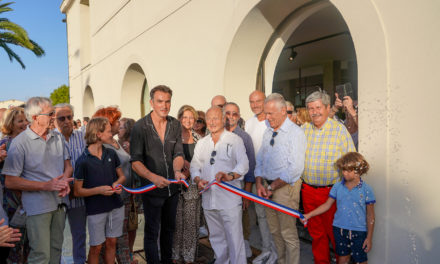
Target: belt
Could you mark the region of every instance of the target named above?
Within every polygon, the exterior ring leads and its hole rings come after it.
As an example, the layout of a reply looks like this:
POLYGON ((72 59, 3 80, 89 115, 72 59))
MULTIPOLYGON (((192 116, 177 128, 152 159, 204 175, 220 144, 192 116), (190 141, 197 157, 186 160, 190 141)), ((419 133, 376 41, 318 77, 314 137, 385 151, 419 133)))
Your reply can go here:
POLYGON ((312 185, 308 184, 305 182, 302 183, 304 184, 311 187, 316 189, 325 188, 330 188, 334 185, 333 184, 329 185, 321 186, 312 185))

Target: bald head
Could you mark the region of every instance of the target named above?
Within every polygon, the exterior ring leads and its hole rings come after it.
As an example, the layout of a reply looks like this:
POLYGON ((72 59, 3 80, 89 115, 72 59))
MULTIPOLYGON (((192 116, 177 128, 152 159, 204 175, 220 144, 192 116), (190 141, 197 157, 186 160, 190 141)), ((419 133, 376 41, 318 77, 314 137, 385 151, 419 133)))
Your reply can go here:
POLYGON ((209 108, 206 113, 206 119, 207 127, 211 133, 216 134, 214 133, 222 132, 224 128, 224 121, 222 108, 216 106, 212 106, 214 107, 209 108))
POLYGON ((213 97, 211 103, 211 107, 217 106, 218 107, 223 107, 226 103, 226 99, 225 97, 221 95, 218 95, 213 97))
POLYGON ((261 91, 256 90, 251 93, 249 97, 250 106, 252 111, 255 115, 260 115, 264 110, 264 101, 266 97, 264 93, 261 91))

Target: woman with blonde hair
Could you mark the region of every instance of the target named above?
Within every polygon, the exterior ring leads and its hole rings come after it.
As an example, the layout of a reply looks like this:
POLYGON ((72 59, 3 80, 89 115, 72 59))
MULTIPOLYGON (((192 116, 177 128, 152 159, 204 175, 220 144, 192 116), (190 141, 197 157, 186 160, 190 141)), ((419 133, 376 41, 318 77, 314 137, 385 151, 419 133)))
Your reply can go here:
MULTIPOLYGON (((25 116, 23 107, 14 107, 9 109, 4 113, 3 124, 1 131, 4 137, 0 142, 0 148, 4 148, 4 151, 8 151, 12 140, 27 128, 28 122, 25 116)), ((1 173, 0 179, 4 194, 3 199, 1 202, 6 213, 9 219, 12 220, 18 209, 22 206, 21 197, 21 192, 8 189, 5 187, 5 176, 1 173)), ((26 228, 23 226, 14 226, 14 222, 10 222, 10 226, 19 229, 22 236, 16 246, 10 249, 8 258, 8 262, 15 263, 26 263, 30 249, 26 234, 26 228)), ((0 172, 3 166, 3 161, 0 164, 0 172)))
MULTIPOLYGON (((201 210, 200 198, 196 184, 190 184, 190 187, 186 190, 181 189, 181 191, 177 207, 176 220, 176 227, 174 235, 172 254, 172 258, 175 263, 179 263, 183 260, 184 263, 193 263, 195 260, 197 251, 198 233, 200 221, 200 208, 201 210)), ((184 105, 178 110, 178 120, 180 121, 182 129, 182 141, 185 161, 182 173, 187 177, 187 181, 191 183, 191 178, 189 169, 191 160, 194 153, 194 149, 197 142, 201 137, 200 135, 193 130, 194 123, 198 118, 198 114, 192 106, 184 105)))
POLYGON ((308 123, 311 122, 311 119, 309 114, 306 108, 302 107, 297 109, 297 124, 300 126, 304 124, 304 123, 308 123))

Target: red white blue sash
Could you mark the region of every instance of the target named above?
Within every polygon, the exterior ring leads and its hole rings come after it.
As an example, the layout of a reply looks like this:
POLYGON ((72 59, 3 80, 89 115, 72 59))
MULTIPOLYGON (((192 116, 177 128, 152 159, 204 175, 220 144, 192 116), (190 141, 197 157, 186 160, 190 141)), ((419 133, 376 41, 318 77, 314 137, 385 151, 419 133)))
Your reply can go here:
MULTIPOLYGON (((238 188, 223 181, 218 183, 215 179, 214 181, 209 182, 205 188, 198 193, 202 194, 208 190, 211 186, 216 185, 223 189, 240 196, 244 198, 281 212, 299 219, 305 219, 303 215, 299 212, 293 209, 277 203, 271 200, 266 199, 258 196, 252 193, 250 193, 242 189, 238 188)), ((304 223, 305 226, 308 223, 304 223)))
MULTIPOLYGON (((154 184, 150 184, 139 188, 134 189, 125 187, 124 186, 119 184, 120 185, 115 186, 115 189, 120 188, 122 187, 124 190, 130 193, 135 194, 139 194, 143 193, 148 192, 157 188, 154 184)), ((187 187, 188 189, 189 185, 185 180, 177 180, 171 179, 170 182, 174 184, 182 184, 186 187, 187 187)))

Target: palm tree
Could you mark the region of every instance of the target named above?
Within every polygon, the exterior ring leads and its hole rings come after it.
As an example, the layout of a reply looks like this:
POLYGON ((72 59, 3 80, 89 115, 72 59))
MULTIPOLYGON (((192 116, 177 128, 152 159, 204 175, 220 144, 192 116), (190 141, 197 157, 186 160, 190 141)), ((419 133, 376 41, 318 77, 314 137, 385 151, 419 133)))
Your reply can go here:
MULTIPOLYGON (((27 33, 25 29, 18 25, 10 21, 6 18, 0 18, 0 47, 5 50, 11 62, 15 59, 22 67, 24 70, 25 66, 21 59, 8 45, 10 44, 22 47, 32 51, 38 58, 45 54, 44 50, 35 42, 29 38, 27 33)), ((5 12, 12 11, 14 10, 8 6, 14 2, 4 3, 5 4, 0 3, 0 14, 5 12)))

